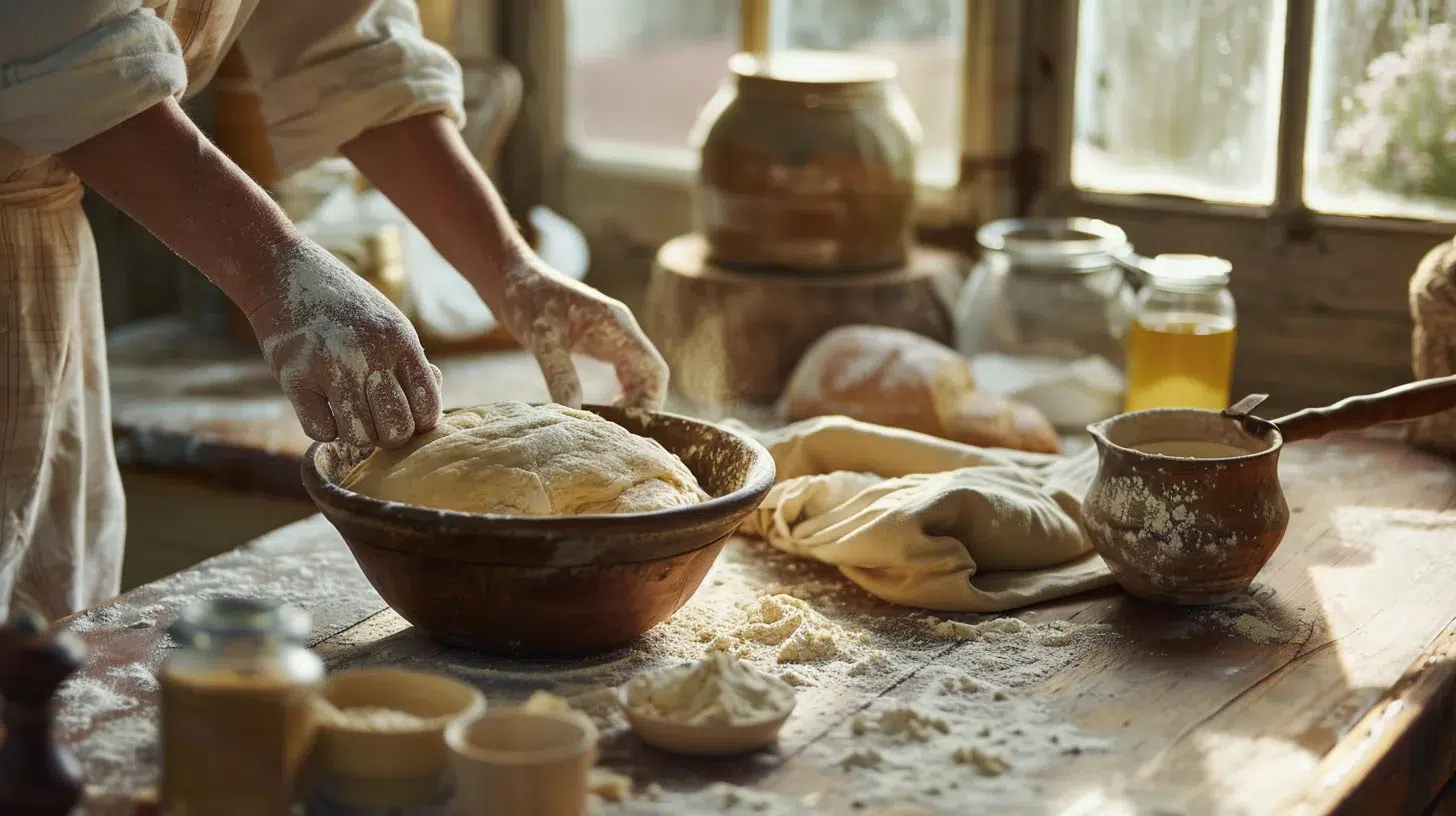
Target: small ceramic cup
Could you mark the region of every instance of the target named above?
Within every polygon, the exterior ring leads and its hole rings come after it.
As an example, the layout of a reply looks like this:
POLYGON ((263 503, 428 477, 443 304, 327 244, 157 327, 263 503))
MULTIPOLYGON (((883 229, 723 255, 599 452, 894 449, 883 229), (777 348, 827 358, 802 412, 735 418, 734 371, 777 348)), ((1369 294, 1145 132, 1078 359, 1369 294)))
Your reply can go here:
POLYGON ((338 672, 326 680, 318 701, 319 725, 308 763, 316 792, 327 799, 354 806, 401 806, 427 803, 448 796, 450 761, 444 738, 445 728, 456 718, 477 716, 486 708, 484 697, 470 685, 437 675, 394 668, 369 668, 338 672), (353 709, 385 709, 409 717, 404 720, 384 723, 346 713, 353 709))
POLYGON ((587 776, 596 759, 597 733, 587 720, 558 713, 532 712, 516 708, 490 711, 478 717, 461 717, 446 727, 445 738, 452 755, 458 811, 461 816, 583 816, 587 807, 587 776))

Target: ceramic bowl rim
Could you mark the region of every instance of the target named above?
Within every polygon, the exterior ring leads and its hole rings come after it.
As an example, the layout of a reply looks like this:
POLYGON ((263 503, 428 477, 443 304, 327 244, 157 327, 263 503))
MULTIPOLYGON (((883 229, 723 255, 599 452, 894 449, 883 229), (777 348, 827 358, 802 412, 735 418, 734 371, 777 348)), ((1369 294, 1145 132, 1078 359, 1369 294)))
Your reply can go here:
POLYGON ((442 732, 453 720, 483 715, 488 709, 486 698, 477 688, 461 681, 435 673, 415 671, 393 666, 367 666, 339 670, 329 674, 319 692, 318 703, 339 710, 328 697, 331 684, 339 678, 365 677, 370 675, 427 676, 431 682, 442 681, 470 692, 470 702, 458 711, 420 719, 420 724, 416 726, 379 731, 350 726, 347 722, 323 717, 317 721, 321 731, 353 735, 364 735, 386 739, 390 737, 403 737, 442 732))
POLYGON ((444 738, 449 750, 458 757, 475 763, 509 767, 518 767, 550 764, 578 757, 591 757, 599 740, 595 729, 568 715, 545 711, 528 711, 519 707, 490 709, 473 716, 459 716, 445 727, 444 738), (465 735, 484 720, 505 718, 549 720, 565 725, 579 732, 580 736, 570 743, 551 748, 526 751, 518 751, 482 748, 469 741, 465 735))
MULTIPOLYGON (((745 448, 753 457, 742 485, 734 491, 691 505, 648 512, 565 516, 523 516, 467 513, 419 507, 377 499, 342 488, 324 475, 317 462, 327 443, 313 442, 302 460, 302 479, 305 489, 324 513, 345 512, 373 523, 419 531, 447 529, 451 532, 528 538, 579 534, 603 537, 617 533, 626 534, 649 522, 657 530, 685 529, 701 523, 715 521, 756 505, 776 480, 776 467, 772 456, 762 444, 743 433, 706 421, 669 412, 640 411, 653 420, 664 419, 703 427, 745 448)), ((629 416, 637 410, 587 403, 582 408, 617 423, 614 414, 629 416)))
MULTIPOLYGON (((1259 426, 1267 436, 1270 445, 1263 450, 1223 457, 1190 457, 1144 451, 1114 442, 1108 435, 1108 429, 1126 420, 1139 417, 1176 414, 1206 416, 1223 416, 1221 412, 1208 409, 1188 408, 1152 408, 1120 413, 1086 426, 1086 430, 1094 439, 1119 452, 1159 460, 1182 463, 1193 462, 1241 462, 1276 455, 1282 450, 1283 436, 1278 426, 1270 421, 1250 416, 1245 420, 1259 426)), ((1240 421, 1232 417, 1223 417, 1232 423, 1240 421)))

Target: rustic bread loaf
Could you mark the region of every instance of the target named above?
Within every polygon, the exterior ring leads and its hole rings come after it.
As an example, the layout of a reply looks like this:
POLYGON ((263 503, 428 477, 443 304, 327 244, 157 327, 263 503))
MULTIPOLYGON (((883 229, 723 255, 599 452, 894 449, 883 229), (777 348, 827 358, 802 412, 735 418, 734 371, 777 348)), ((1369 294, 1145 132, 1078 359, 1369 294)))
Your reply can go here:
POLYGON ((1045 417, 1034 407, 977 390, 969 362, 951 349, 931 339, 900 329, 854 324, 831 330, 814 343, 800 360, 791 375, 780 403, 788 421, 836 414, 871 423, 912 430, 971 445, 1050 453, 1060 452, 1060 438, 1045 417))

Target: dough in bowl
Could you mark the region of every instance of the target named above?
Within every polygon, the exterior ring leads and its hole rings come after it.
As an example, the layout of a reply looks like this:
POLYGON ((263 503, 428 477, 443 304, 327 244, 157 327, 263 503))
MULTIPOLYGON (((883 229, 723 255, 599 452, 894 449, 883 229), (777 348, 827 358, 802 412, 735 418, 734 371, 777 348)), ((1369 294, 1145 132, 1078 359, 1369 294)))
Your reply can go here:
POLYGON ((533 516, 636 513, 694 505, 708 498, 682 460, 651 439, 640 436, 595 414, 558 405, 534 406, 519 402, 503 402, 451 412, 434 428, 398 450, 377 449, 348 473, 339 486, 370 497, 414 506, 470 513, 533 516))

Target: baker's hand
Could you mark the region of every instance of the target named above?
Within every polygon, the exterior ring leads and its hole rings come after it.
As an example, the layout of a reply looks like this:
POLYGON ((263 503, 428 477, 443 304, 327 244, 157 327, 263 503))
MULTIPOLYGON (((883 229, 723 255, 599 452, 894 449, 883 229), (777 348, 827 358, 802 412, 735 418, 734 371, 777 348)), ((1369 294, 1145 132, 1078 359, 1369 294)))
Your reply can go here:
POLYGON ((499 294, 485 299, 500 323, 538 360, 553 401, 570 407, 579 407, 583 398, 580 380, 571 357, 572 351, 612 364, 622 392, 618 405, 653 410, 661 409, 665 399, 669 372, 665 361, 640 328, 633 314, 624 304, 554 270, 531 251, 523 248, 507 272, 499 294))
POLYGON ((440 373, 427 360, 413 326, 389 300, 317 244, 306 239, 280 254, 275 267, 259 277, 266 283, 244 307, 265 356, 309 437, 319 441, 343 440, 352 444, 397 448, 417 433, 434 428, 440 416, 440 373))

